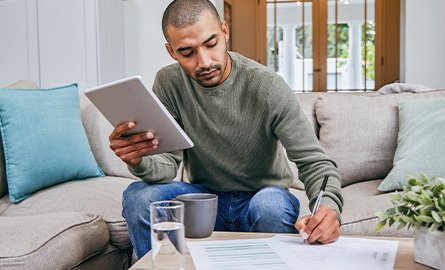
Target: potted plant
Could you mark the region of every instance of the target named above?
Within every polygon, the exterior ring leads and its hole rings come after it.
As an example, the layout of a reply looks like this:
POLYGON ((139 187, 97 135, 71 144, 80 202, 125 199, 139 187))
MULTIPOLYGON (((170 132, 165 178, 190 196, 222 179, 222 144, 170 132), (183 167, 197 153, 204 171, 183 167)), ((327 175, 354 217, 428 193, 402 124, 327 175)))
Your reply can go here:
POLYGON ((391 200, 393 207, 388 209, 384 212, 376 213, 379 218, 379 222, 375 229, 379 233, 386 225, 391 226, 396 223, 398 224, 398 230, 407 227, 415 230, 414 241, 414 257, 415 261, 438 269, 444 269, 445 263, 445 180, 441 178, 429 178, 423 174, 417 179, 411 176, 407 177, 409 186, 405 186, 402 192, 397 192, 391 195, 391 200))

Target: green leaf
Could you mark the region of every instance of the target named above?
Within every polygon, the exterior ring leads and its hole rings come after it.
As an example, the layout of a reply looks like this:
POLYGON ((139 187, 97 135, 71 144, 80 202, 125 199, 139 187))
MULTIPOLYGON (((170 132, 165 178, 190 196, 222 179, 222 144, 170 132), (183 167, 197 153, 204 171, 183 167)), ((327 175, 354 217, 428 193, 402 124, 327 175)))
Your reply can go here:
POLYGON ((386 221, 382 221, 380 222, 376 225, 375 230, 376 232, 380 232, 385 226, 386 225, 386 221))
POLYGON ((421 190, 421 195, 424 200, 429 204, 433 203, 432 202, 432 200, 428 193, 424 190, 421 190))
POLYGON ((414 211, 418 211, 424 207, 424 205, 420 205, 422 204, 418 205, 414 208, 414 211))
MULTIPOLYGON (((388 221, 388 226, 390 227, 395 223, 395 219, 393 218, 389 218, 388 221)), ((444 220, 445 222, 445 218, 444 216, 444 220)))
POLYGON ((437 223, 433 223, 430 228, 430 231, 433 231, 439 229, 440 225, 437 223))
POLYGON ((419 178, 419 181, 421 185, 426 185, 430 182, 429 181, 428 177, 424 174, 422 173, 419 178))
POLYGON ((418 197, 419 196, 414 193, 406 193, 404 197, 406 197, 403 199, 407 199, 405 200, 415 202, 421 203, 420 196, 418 197))
POLYGON ((436 209, 440 211, 441 209, 442 211, 442 208, 439 204, 439 202, 437 198, 434 198, 433 201, 434 201, 434 205, 436 208, 436 209))
POLYGON ((410 223, 414 220, 413 219, 405 215, 401 215, 400 218, 402 220, 406 223, 410 223))
POLYGON ((389 215, 385 212, 382 212, 380 211, 375 213, 377 217, 381 220, 387 218, 388 216, 389 215))
POLYGON ((403 228, 408 224, 405 223, 400 221, 399 223, 399 227, 398 225, 397 230, 399 230, 403 228))
MULTIPOLYGON (((438 212, 439 217, 441 218, 441 222, 444 221, 445 221, 445 210, 441 210, 443 211, 438 212)), ((444 224, 445 226, 445 223, 444 224)))
POLYGON ((420 214, 423 215, 429 215, 432 209, 434 209, 434 205, 425 205, 427 206, 422 206, 424 207, 420 210, 420 214))
POLYGON ((419 221, 420 221, 428 223, 434 223, 434 219, 431 217, 423 215, 420 215, 414 218, 417 219, 419 221))
POLYGON ((402 195, 400 193, 396 192, 396 193, 390 195, 390 197, 393 201, 397 201, 397 202, 401 200, 402 199, 402 195))
POLYGON ((439 204, 444 210, 445 208, 445 196, 443 192, 439 197, 439 204))
POLYGON ((439 223, 443 220, 442 219, 438 213, 434 211, 431 212, 431 213, 434 220, 438 223, 439 223))
POLYGON ((386 212, 388 216, 392 216, 396 214, 396 209, 394 208, 390 208, 389 210, 388 208, 386 212))
POLYGON ((408 176, 408 183, 409 185, 415 187, 413 186, 418 186, 418 184, 421 184, 413 177, 408 176))

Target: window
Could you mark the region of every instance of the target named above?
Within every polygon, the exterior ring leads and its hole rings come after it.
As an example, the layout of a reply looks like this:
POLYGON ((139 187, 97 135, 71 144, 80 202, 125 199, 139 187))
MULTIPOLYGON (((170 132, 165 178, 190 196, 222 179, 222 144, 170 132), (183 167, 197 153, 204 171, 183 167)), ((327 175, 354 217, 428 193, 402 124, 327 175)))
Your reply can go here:
POLYGON ((375 33, 375 0, 296 0, 292 1, 284 0, 267 0, 267 66, 280 74, 295 91, 360 91, 375 90, 375 33))

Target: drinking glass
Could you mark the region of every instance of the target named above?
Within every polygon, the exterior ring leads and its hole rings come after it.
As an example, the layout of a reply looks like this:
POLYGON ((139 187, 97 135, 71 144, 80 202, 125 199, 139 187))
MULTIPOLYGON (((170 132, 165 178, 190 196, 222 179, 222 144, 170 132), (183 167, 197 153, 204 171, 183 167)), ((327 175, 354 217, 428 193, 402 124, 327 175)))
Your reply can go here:
POLYGON ((158 201, 150 204, 151 237, 153 268, 159 270, 180 270, 184 269, 185 238, 184 231, 184 203, 177 201, 158 201))

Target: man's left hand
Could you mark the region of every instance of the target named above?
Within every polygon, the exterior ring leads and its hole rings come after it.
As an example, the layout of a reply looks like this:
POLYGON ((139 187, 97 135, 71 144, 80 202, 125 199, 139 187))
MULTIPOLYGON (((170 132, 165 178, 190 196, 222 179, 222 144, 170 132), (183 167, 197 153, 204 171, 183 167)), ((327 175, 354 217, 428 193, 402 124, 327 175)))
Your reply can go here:
POLYGON ((308 235, 307 241, 310 243, 314 243, 317 242, 325 244, 336 241, 340 235, 340 224, 337 218, 338 217, 337 212, 328 207, 324 205, 320 205, 314 216, 307 215, 300 219, 295 223, 295 227, 299 230, 300 234, 304 233, 308 235))

